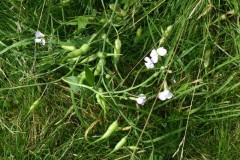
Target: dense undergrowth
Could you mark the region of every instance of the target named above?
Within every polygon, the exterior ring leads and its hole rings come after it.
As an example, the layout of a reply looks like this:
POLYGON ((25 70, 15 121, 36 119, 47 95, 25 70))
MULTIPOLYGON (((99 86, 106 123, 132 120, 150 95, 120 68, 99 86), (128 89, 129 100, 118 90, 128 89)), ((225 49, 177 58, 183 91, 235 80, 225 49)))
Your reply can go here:
POLYGON ((171 159, 240 159, 240 125, 239 121, 240 111, 239 69, 240 65, 240 43, 239 2, 235 0, 229 1, 211 0, 207 1, 153 0, 118 0, 114 1, 92 0, 87 1, 79 0, 64 0, 60 1, 46 0, 39 1, 27 0, 0 1, 0 14, 1 18, 0 35, 0 159, 150 159, 154 160, 171 159), (167 50, 167 54, 163 56, 157 56, 158 62, 148 69, 145 64, 151 52, 159 47, 163 47, 167 50), (159 100, 159 94, 164 90, 169 90, 173 95, 164 100, 159 100), (135 103, 140 94, 144 94, 147 102, 143 105, 135 103), (34 37, 37 30, 44 34, 42 37, 34 37), (108 127, 117 121, 118 125, 113 126, 109 131, 108 127), (98 139, 107 132, 106 138, 98 139), (34 42, 35 38, 39 38, 39 43, 34 42), (42 45, 43 40, 46 44, 42 45))

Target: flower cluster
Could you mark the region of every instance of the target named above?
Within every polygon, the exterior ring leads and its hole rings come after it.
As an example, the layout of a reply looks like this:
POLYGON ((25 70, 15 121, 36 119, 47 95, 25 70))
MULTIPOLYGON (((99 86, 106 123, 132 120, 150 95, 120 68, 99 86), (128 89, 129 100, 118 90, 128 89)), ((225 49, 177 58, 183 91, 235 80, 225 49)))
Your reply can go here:
MULTIPOLYGON (((144 58, 145 64, 145 66, 149 69, 155 68, 154 67, 154 63, 155 65, 158 61, 159 56, 163 56, 162 57, 167 55, 167 50, 163 47, 159 47, 161 48, 154 49, 151 51, 150 56, 151 57, 146 57, 144 58)), ((158 98, 162 101, 166 101, 164 100, 171 99, 173 97, 173 93, 168 90, 167 87, 167 83, 168 82, 164 81, 164 91, 158 93, 158 98)), ((140 94, 136 99, 137 104, 144 105, 146 101, 146 96, 144 94, 140 94)))
POLYGON ((161 47, 157 49, 154 49, 151 51, 150 56, 152 58, 146 57, 144 58, 145 62, 145 66, 149 69, 150 69, 154 68, 154 64, 158 62, 159 55, 160 56, 165 56, 167 54, 167 50, 163 47, 161 47))
POLYGON ((35 40, 34 38, 35 43, 42 43, 40 44, 45 45, 46 42, 44 38, 46 36, 38 30, 35 32, 35 40))

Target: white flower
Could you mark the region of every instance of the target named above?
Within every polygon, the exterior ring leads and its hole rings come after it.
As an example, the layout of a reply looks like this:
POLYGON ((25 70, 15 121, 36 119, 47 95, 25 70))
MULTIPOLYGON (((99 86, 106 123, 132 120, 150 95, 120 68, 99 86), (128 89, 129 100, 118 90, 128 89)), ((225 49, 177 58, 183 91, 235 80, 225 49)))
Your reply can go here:
POLYGON ((153 49, 150 54, 151 59, 152 63, 157 63, 158 61, 158 54, 156 50, 154 49, 153 49))
POLYGON ((146 96, 144 94, 140 94, 136 100, 137 103, 141 105, 144 105, 146 101, 146 96))
POLYGON ((158 96, 159 99, 163 101, 167 99, 171 99, 173 96, 173 92, 172 94, 169 90, 165 89, 164 91, 159 93, 158 96))
POLYGON ((42 38, 46 36, 41 32, 38 30, 35 32, 35 38, 42 38))
POLYGON ((153 63, 149 57, 146 57, 144 58, 145 62, 145 66, 149 69, 150 69, 154 68, 154 64, 153 63))
POLYGON ((156 50, 159 55, 161 56, 165 56, 167 54, 167 50, 163 47, 161 47, 156 50))
POLYGON ((38 30, 35 32, 35 40, 34 38, 35 43, 42 43, 40 44, 45 45, 46 42, 44 38, 46 36, 38 30))
POLYGON ((37 38, 34 39, 35 43, 41 43, 41 39, 37 38))

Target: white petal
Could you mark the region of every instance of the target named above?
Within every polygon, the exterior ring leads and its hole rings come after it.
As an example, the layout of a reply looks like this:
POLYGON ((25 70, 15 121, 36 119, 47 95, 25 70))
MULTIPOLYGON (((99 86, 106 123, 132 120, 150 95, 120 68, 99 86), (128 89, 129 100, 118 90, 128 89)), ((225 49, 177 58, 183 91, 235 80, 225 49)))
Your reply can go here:
POLYGON ((167 99, 171 99, 173 96, 173 92, 172 94, 169 90, 169 92, 166 96, 167 99))
POLYGON ((158 98, 163 101, 166 100, 166 96, 164 92, 160 92, 158 95, 158 98))
POLYGON ((154 65, 149 57, 145 57, 144 59, 146 62, 145 61, 145 66, 149 69, 155 68, 154 67, 154 65))
POLYGON ((35 32, 35 38, 41 38, 45 36, 43 33, 38 30, 35 32))
POLYGON ((150 58, 149 57, 145 57, 144 60, 147 62, 151 62, 150 58))
POLYGON ((157 53, 161 56, 165 56, 167 54, 167 50, 163 47, 161 47, 157 49, 157 53))
POLYGON ((138 98, 136 100, 137 103, 141 105, 144 105, 146 101, 146 96, 144 94, 140 94, 138 98))
POLYGON ((41 41, 42 45, 45 45, 46 42, 44 38, 42 38, 41 41))
POLYGON ((153 57, 158 55, 157 51, 154 49, 153 49, 150 54, 150 57, 153 57))
POLYGON ((154 68, 154 64, 151 62, 146 62, 145 65, 148 69, 150 69, 154 68))
POLYGON ((158 55, 156 56, 151 57, 152 64, 153 63, 157 63, 158 61, 158 55))
POLYGON ((36 38, 34 39, 35 43, 41 43, 42 40, 40 38, 36 38))

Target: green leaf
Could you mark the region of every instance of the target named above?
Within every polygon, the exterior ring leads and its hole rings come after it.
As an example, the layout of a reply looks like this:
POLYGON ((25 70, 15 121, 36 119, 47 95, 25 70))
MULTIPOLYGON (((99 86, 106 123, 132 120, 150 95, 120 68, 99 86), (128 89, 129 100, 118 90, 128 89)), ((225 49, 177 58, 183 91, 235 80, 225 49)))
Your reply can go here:
POLYGON ((90 69, 88 69, 90 68, 85 65, 84 70, 85 70, 86 80, 92 87, 94 84, 94 75, 90 69))
POLYGON ((83 29, 85 29, 87 24, 89 24, 89 17, 81 16, 79 16, 77 20, 78 28, 78 30, 83 29))
POLYGON ((74 82, 75 84, 79 84, 78 83, 80 79, 79 77, 73 76, 69 76, 71 77, 66 77, 66 81, 70 86, 71 89, 75 92, 79 92, 80 88, 79 86, 75 85, 74 86, 74 82))

